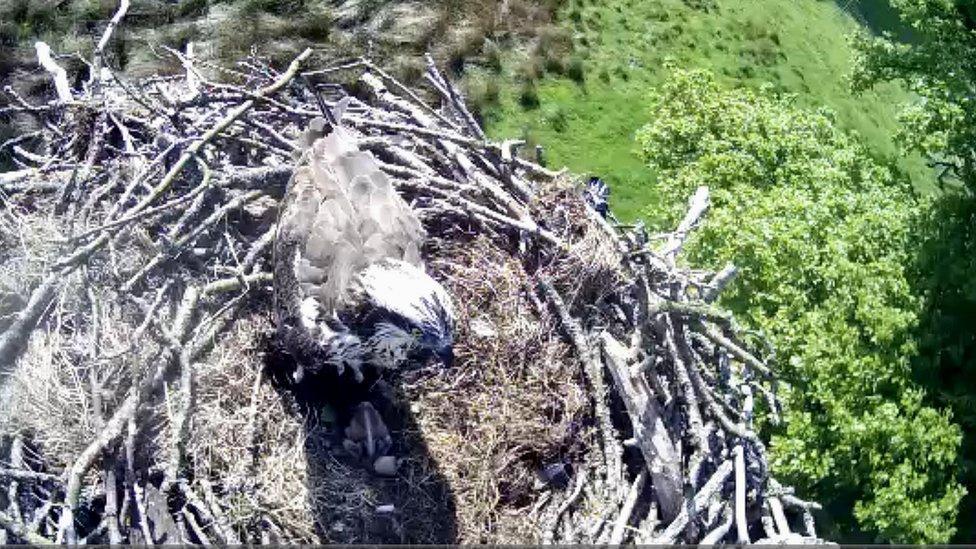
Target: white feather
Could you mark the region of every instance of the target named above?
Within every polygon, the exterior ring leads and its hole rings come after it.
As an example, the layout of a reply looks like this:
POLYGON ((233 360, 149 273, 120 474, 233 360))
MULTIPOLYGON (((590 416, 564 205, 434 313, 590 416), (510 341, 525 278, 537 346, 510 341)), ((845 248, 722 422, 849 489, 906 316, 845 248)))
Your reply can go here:
POLYGON ((362 274, 360 281, 363 290, 376 304, 393 312, 419 325, 436 323, 434 303, 436 298, 452 322, 454 317, 450 299, 443 287, 435 281, 421 269, 403 261, 393 260, 386 260, 372 263, 362 274))

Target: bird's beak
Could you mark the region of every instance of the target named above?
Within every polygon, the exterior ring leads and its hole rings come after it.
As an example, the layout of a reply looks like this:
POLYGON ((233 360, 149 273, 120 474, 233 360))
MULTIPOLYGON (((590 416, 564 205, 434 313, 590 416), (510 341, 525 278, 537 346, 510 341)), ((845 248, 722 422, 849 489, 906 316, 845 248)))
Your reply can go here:
POLYGON ((454 359, 453 346, 448 346, 443 348, 439 351, 436 354, 438 358, 445 368, 449 368, 453 366, 454 359))

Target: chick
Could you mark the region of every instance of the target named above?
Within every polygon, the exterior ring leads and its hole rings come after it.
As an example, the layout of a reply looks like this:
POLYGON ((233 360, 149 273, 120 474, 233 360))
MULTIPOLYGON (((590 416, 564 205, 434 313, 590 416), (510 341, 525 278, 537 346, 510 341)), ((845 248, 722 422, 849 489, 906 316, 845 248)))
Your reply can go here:
POLYGON ((345 438, 343 442, 344 449, 358 459, 371 463, 386 454, 392 445, 392 440, 388 429, 377 410, 368 402, 362 402, 355 407, 350 423, 345 429, 345 438))

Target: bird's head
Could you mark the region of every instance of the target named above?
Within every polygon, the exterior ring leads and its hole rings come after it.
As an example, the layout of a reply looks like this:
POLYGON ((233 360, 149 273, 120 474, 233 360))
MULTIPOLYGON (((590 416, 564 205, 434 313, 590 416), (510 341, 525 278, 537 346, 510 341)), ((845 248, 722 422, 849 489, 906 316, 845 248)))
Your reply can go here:
POLYGON ((370 342, 376 352, 390 352, 392 363, 407 359, 425 362, 434 357, 446 366, 452 366, 455 322, 452 301, 445 289, 421 268, 403 261, 387 259, 371 264, 364 272, 361 279, 361 288, 374 312, 371 316, 375 319, 375 330, 370 342))

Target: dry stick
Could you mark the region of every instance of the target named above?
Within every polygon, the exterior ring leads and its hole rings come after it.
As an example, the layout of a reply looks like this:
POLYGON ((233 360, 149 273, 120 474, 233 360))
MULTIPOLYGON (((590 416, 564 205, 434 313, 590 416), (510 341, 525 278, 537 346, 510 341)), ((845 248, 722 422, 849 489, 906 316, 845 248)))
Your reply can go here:
POLYGON ((724 503, 721 515, 721 523, 709 532, 700 540, 699 545, 713 545, 718 543, 724 538, 731 528, 733 521, 733 514, 728 505, 724 503))
MULTIPOLYGON (((423 185, 424 175, 418 174, 420 180, 416 184, 416 188, 427 193, 432 196, 442 198, 460 208, 473 217, 481 217, 519 231, 523 231, 528 234, 539 237, 559 250, 567 250, 568 246, 564 241, 549 231, 540 227, 533 220, 517 220, 459 196, 455 193, 448 192, 428 186, 423 185)), ((394 172, 387 169, 388 164, 380 167, 387 171, 394 172)), ((411 170, 400 173, 411 173, 411 170)))
POLYGON ((104 520, 107 524, 110 545, 117 545, 122 543, 122 536, 119 527, 119 520, 118 487, 116 469, 116 456, 114 454, 106 457, 106 463, 104 469, 104 484, 106 499, 103 522, 104 520))
POLYGON ((423 161, 420 157, 412 152, 391 143, 387 139, 381 138, 367 138, 359 141, 360 148, 374 152, 379 158, 388 157, 397 165, 412 169, 428 177, 436 177, 436 173, 434 169, 423 161))
MULTIPOLYGON (((381 79, 368 72, 364 72, 360 77, 360 81, 368 86, 375 100, 383 107, 405 114, 413 121, 423 127, 434 129, 438 127, 435 121, 427 112, 421 112, 423 109, 390 92, 381 79)), ((453 124, 447 123, 453 133, 459 129, 453 124)), ((434 116, 443 121, 448 120, 434 111, 434 116)))
POLYGON ((513 196, 505 192, 493 179, 482 172, 462 153, 459 151, 454 154, 455 161, 462 169, 469 179, 473 179, 494 198, 508 210, 508 213, 528 223, 534 223, 529 217, 526 207, 513 196))
POLYGON ((779 535, 784 536, 792 534, 787 521, 781 501, 776 497, 768 497, 766 501, 767 501, 779 535))
POLYGON ((697 223, 708 207, 709 203, 709 189, 705 186, 699 186, 689 201, 689 208, 678 227, 671 235, 663 250, 662 254, 666 257, 670 265, 673 266, 675 258, 682 247, 690 231, 697 223))
MULTIPOLYGON (((206 335, 195 343, 191 341, 181 345, 187 349, 183 356, 184 349, 169 347, 164 349, 161 356, 155 360, 157 365, 153 375, 147 376, 133 389, 106 424, 103 430, 76 459, 68 471, 68 483, 65 496, 65 503, 60 528, 67 532, 70 528, 73 521, 73 513, 78 504, 82 477, 91 466, 100 452, 121 434, 123 427, 128 426, 134 429, 134 419, 139 407, 155 391, 159 389, 173 368, 173 363, 180 364, 176 359, 182 356, 189 361, 194 360, 209 348, 216 333, 223 329, 227 320, 227 315, 217 319, 211 319, 211 328, 206 335)), ((173 322, 174 327, 170 332, 176 340, 182 341, 189 334, 192 322, 201 294, 197 287, 187 287, 173 322)), ((234 291, 243 287, 226 284, 221 286, 222 291, 234 291)))
POLYGON ((262 379, 262 372, 259 368, 255 374, 255 379, 252 385, 250 405, 247 424, 248 440, 248 444, 251 458, 250 465, 251 478, 257 478, 259 462, 259 447, 257 418, 258 414, 258 399, 261 387, 262 379))
POLYGON ((68 222, 68 231, 73 232, 77 219, 76 213, 78 200, 82 192, 88 192, 87 186, 90 181, 90 176, 95 167, 95 162, 102 151, 107 132, 103 129, 107 126, 108 119, 107 112, 103 110, 99 112, 92 123, 90 140, 86 152, 84 161, 79 170, 74 171, 70 179, 58 193, 58 201, 54 210, 56 214, 63 213, 61 209, 66 207, 68 222))
POLYGON ((51 53, 51 49, 44 41, 36 41, 35 47, 39 63, 53 78, 57 95, 60 102, 67 103, 73 100, 65 69, 57 64, 52 57, 51 53))
POLYGON ((484 145, 484 142, 460 135, 452 132, 440 130, 435 130, 413 125, 384 122, 356 116, 352 116, 346 115, 343 120, 355 127, 362 127, 380 129, 398 133, 406 133, 436 139, 442 139, 470 147, 478 148, 484 145))
POLYGON ((38 534, 42 524, 49 515, 51 510, 56 505, 53 498, 44 502, 44 503, 34 510, 31 521, 27 526, 27 531, 34 534, 38 534))
POLYGON ((19 521, 3 512, 0 512, 0 526, 13 535, 26 541, 30 544, 37 545, 52 545, 52 540, 38 534, 31 532, 19 521))
POLYGON ((548 533, 549 539, 554 539, 555 535, 555 531, 563 514, 578 501, 583 492, 583 489, 587 481, 587 474, 588 470, 584 468, 578 473, 575 487, 567 499, 561 504, 556 513, 555 519, 548 533))
POLYGON ((427 70, 433 77, 437 79, 438 89, 445 97, 460 115, 468 128, 479 139, 484 140, 486 135, 466 107, 460 95, 448 79, 445 79, 439 72, 431 56, 428 52, 425 56, 427 64, 427 70))
POLYGON ((101 69, 103 62, 103 52, 108 42, 116 27, 124 17, 129 7, 129 0, 120 0, 118 9, 110 20, 94 50, 91 71, 91 79, 97 87, 101 80, 101 69))
POLYGON ((233 535, 225 532, 211 511, 208 505, 194 492, 185 479, 179 479, 178 486, 186 498, 187 504, 193 507, 213 529, 218 538, 218 542, 231 545, 240 544, 240 540, 233 535))
POLYGON ((616 437, 607 402, 607 389, 604 382, 602 368, 593 355, 592 347, 579 324, 570 314, 559 294, 547 280, 539 280, 538 287, 558 316, 563 327, 569 336, 584 367, 584 373, 591 388, 602 437, 607 480, 612 486, 617 484, 622 476, 621 449, 616 437))
MULTIPOLYGON (((23 439, 21 434, 18 433, 13 436, 9 452, 9 462, 12 467, 18 469, 26 468, 23 459, 23 439)), ((21 520, 23 516, 19 504, 19 484, 16 479, 11 479, 7 492, 8 498, 8 509, 15 519, 21 520)))
POLYGON ((666 317, 664 322, 665 328, 664 336, 666 349, 673 364, 673 371, 685 403, 684 407, 687 413, 690 430, 689 434, 694 452, 689 461, 689 481, 692 490, 697 489, 698 475, 704 458, 708 451, 707 436, 701 415, 696 388, 692 381, 691 368, 687 362, 677 344, 677 338, 682 335, 680 331, 680 325, 676 325, 670 318, 666 317))
POLYGON ((139 524, 141 532, 144 538, 144 544, 150 545, 154 545, 155 543, 148 520, 144 491, 137 481, 132 484, 133 497, 139 518, 139 524))
MULTIPOLYGON (((175 349, 167 348, 159 359, 154 373, 144 379, 130 391, 127 397, 106 423, 104 428, 74 461, 68 470, 68 480, 65 497, 65 507, 62 512, 61 522, 58 539, 64 539, 64 535, 73 531, 74 511, 79 503, 82 478, 104 449, 121 434, 123 430, 135 416, 140 403, 148 398, 149 394, 161 386, 170 367, 170 363, 177 353, 175 349)), ((185 292, 176 316, 177 335, 184 338, 189 329, 188 325, 189 316, 195 311, 200 292, 194 287, 188 287, 185 292)))
POLYGON ((364 65, 371 71, 377 74, 389 83, 396 87, 414 102, 430 114, 436 117, 443 123, 449 126, 454 130, 458 129, 457 125, 438 111, 425 102, 415 93, 396 79, 374 64, 368 61, 364 61, 364 65))
MULTIPOLYGON (((490 192, 516 216, 525 219, 527 215, 522 207, 510 196, 506 194, 488 177, 483 177, 470 161, 448 140, 439 140, 440 144, 451 154, 455 157, 456 161, 468 175, 483 186, 490 192)), ((424 128, 435 128, 434 120, 409 103, 391 93, 380 80, 366 72, 360 79, 371 88, 376 98, 384 104, 396 109, 405 111, 424 128)), ((483 140, 484 136, 478 127, 477 135, 483 140)), ((457 128, 451 124, 452 130, 457 128)), ((515 191, 522 191, 520 188, 515 191)))
POLYGON ((143 166, 137 174, 133 177, 124 190, 122 194, 113 205, 105 217, 108 220, 114 219, 115 217, 125 205, 136 188, 145 183, 145 180, 157 169, 163 164, 166 158, 181 142, 181 140, 175 140, 156 155, 153 159, 143 166))
POLYGON ((50 481, 59 483, 63 481, 60 476, 47 473, 37 472, 24 469, 20 469, 0 468, 0 478, 6 478, 23 481, 50 481))
POLYGON ((694 326, 704 335, 713 342, 725 348, 738 358, 764 375, 771 377, 772 373, 768 366, 754 356, 726 337, 715 327, 701 321, 694 326))
POLYGON ((203 181, 189 192, 156 207, 147 209, 140 212, 130 214, 118 219, 105 223, 98 227, 93 228, 73 237, 76 241, 100 232, 134 222, 163 212, 185 203, 210 188, 211 172, 202 161, 198 161, 203 169, 203 181))
POLYGON ((696 494, 689 506, 684 506, 679 514, 672 523, 651 542, 651 544, 673 544, 684 530, 689 520, 688 508, 690 507, 697 514, 704 510, 710 499, 721 490, 723 485, 733 471, 733 462, 726 459, 718 468, 712 476, 696 494))
POLYGON ((733 450, 735 465, 735 520, 737 529, 738 543, 743 544, 749 544, 750 540, 748 532, 748 525, 746 521, 746 483, 745 468, 744 449, 742 445, 738 444, 733 450))
MULTIPOLYGON (((255 190, 241 195, 229 201, 215 211, 186 235, 177 240, 172 247, 178 251, 191 242, 214 225, 227 214, 264 195, 263 191, 255 190)), ((123 293, 131 292, 134 286, 144 279, 151 271, 172 257, 170 253, 163 252, 158 254, 125 282, 119 290, 123 293)))
POLYGON ((308 77, 309 76, 317 76, 351 69, 363 66, 365 61, 361 58, 352 61, 323 69, 318 69, 310 71, 306 71, 302 73, 302 76, 308 77))
POLYGON ((200 479, 199 483, 202 489, 210 511, 215 519, 213 524, 215 529, 222 533, 229 545, 240 544, 241 540, 233 529, 231 523, 218 502, 209 481, 205 479, 200 479))
POLYGON ((721 293, 736 277, 738 273, 737 267, 733 263, 729 263, 724 266, 722 270, 718 273, 708 282, 707 287, 702 294, 701 298, 705 303, 710 303, 716 300, 721 293))
POLYGON ((633 483, 624 502, 608 541, 609 545, 620 545, 623 541, 627 526, 639 497, 643 490, 648 476, 646 469, 642 469, 633 483))
POLYGON ((299 147, 293 142, 287 139, 283 136, 271 126, 253 118, 247 118, 244 122, 255 127, 260 129, 281 145, 285 150, 292 151, 298 151, 299 147))
POLYGON ((764 452, 764 446, 761 440, 752 430, 747 428, 742 424, 738 424, 731 421, 725 413, 721 406, 713 399, 710 391, 704 390, 705 384, 696 368, 689 368, 688 372, 695 387, 701 390, 701 397, 708 409, 714 417, 718 419, 723 429, 732 434, 753 443, 759 452, 764 452))
POLYGON ((627 366, 628 350, 608 332, 602 332, 601 339, 604 362, 612 377, 619 396, 625 404, 637 445, 641 451, 647 468, 650 472, 663 520, 670 521, 679 513, 681 507, 682 485, 681 459, 679 452, 665 426, 662 417, 662 410, 655 394, 648 385, 647 378, 657 381, 657 375, 653 373, 646 377, 642 368, 634 370, 627 366))
POLYGON ((16 318, 0 336, 0 377, 11 375, 17 358, 25 347, 31 333, 55 296, 61 280, 61 273, 54 272, 49 274, 32 292, 28 302, 24 309, 17 313, 16 318))
MULTIPOLYGON (((156 186, 151 193, 130 210, 130 213, 136 213, 144 209, 169 188, 177 176, 189 161, 193 157, 213 138, 228 127, 255 104, 256 99, 249 99, 234 108, 215 125, 187 147, 180 157, 156 186)), ((309 47, 296 57, 290 64, 287 70, 272 84, 253 93, 257 97, 263 97, 274 93, 286 85, 296 74, 300 65, 311 55, 312 51, 309 47)))
POLYGON ((184 506, 181 510, 182 515, 192 531, 199 541, 201 545, 207 546, 213 544, 206 535, 202 527, 200 526, 192 512, 191 512, 184 506))
POLYGON ((187 355, 188 349, 184 348, 180 354, 179 359, 180 376, 179 383, 180 402, 178 404, 178 411, 172 423, 173 451, 161 492, 166 493, 173 488, 167 485, 172 480, 179 478, 185 463, 186 455, 186 442, 188 437, 195 399, 194 378, 193 364, 187 355))
POLYGON ((720 309, 712 305, 706 304, 692 303, 670 300, 661 300, 649 308, 648 315, 654 315, 664 313, 671 313, 683 316, 699 319, 703 319, 731 327, 734 325, 733 317, 731 313, 720 309))
POLYGON ((417 188, 421 191, 427 191, 431 184, 437 185, 437 188, 431 190, 431 194, 444 198, 449 198, 449 193, 460 194, 462 191, 470 194, 476 194, 478 189, 474 186, 431 174, 405 166, 396 165, 383 162, 380 162, 380 168, 385 172, 396 177, 417 180, 417 188))

